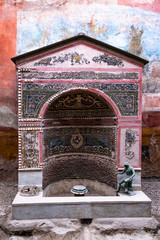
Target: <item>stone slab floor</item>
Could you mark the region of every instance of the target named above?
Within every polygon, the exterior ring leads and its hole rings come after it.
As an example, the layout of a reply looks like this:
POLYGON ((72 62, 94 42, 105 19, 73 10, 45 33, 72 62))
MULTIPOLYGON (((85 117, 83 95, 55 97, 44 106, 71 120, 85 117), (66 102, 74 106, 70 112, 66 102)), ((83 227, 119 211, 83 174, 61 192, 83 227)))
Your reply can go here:
POLYGON ((141 219, 140 221, 136 219, 129 219, 125 221, 122 219, 117 219, 113 221, 112 219, 94 219, 91 223, 84 221, 83 222, 77 219, 55 219, 51 220, 23 221, 10 221, 11 211, 11 204, 17 192, 17 183, 16 179, 10 179, 6 181, 1 180, 0 185, 0 240, 67 240, 160 240, 160 179, 142 179, 142 189, 146 194, 152 201, 152 213, 154 221, 150 221, 145 229, 141 227, 146 220, 147 219, 141 219))

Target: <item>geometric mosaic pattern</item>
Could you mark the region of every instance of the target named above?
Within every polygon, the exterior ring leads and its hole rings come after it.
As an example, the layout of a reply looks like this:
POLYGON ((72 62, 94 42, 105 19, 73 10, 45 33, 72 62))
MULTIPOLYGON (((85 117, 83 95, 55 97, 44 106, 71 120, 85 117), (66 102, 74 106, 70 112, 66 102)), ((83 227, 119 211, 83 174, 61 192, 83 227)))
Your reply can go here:
POLYGON ((40 109, 43 105, 43 104, 51 95, 51 93, 47 92, 39 92, 41 93, 35 92, 29 92, 23 91, 23 99, 22 104, 23 117, 28 117, 26 118, 33 117, 37 117, 40 109))
POLYGON ((133 79, 135 80, 139 78, 139 73, 137 72, 105 72, 87 71, 78 71, 67 72, 69 71, 63 72, 65 71, 58 72, 52 71, 54 72, 47 72, 36 71, 32 72, 22 72, 22 79, 45 79, 54 80, 61 79, 59 80, 66 79, 64 80, 70 79, 74 80, 78 79, 82 79, 87 80, 85 79, 96 80, 101 80, 120 79, 133 79))
POLYGON ((111 91, 138 91, 139 87, 138 83, 94 83, 94 82, 92 83, 53 83, 23 83, 22 86, 22 90, 33 91, 39 92, 40 91, 61 91, 74 87, 85 87, 89 88, 89 87, 97 89, 104 91, 110 92, 111 91))
POLYGON ((42 84, 38 83, 23 83, 22 86, 23 99, 22 104, 22 108, 23 116, 24 118, 28 118, 32 117, 34 118, 38 117, 39 112, 44 103, 49 97, 54 95, 56 92, 66 90, 70 88, 77 87, 90 87, 104 91, 106 94, 110 96, 117 106, 122 116, 129 116, 127 115, 136 116, 138 113, 138 83, 103 83, 100 84, 98 83, 89 84, 91 83, 83 84, 75 84, 51 83, 42 84))
POLYGON ((119 109, 122 115, 128 115, 133 116, 138 114, 138 96, 137 92, 128 92, 122 93, 124 92, 120 92, 116 93, 109 93, 109 96, 111 96, 112 100, 115 102, 119 109))
POLYGON ((22 157, 23 163, 22 161, 22 166, 26 168, 37 167, 39 166, 39 132, 33 131, 25 131, 23 132, 22 133, 22 157))

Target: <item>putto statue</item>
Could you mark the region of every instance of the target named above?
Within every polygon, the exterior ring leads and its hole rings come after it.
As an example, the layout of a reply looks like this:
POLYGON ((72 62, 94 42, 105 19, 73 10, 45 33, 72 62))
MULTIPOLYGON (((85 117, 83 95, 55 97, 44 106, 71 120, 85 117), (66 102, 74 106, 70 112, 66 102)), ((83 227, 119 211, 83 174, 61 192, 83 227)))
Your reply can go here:
POLYGON ((116 190, 117 194, 119 192, 121 188, 124 189, 125 193, 127 193, 132 196, 133 195, 135 195, 135 192, 133 192, 133 188, 132 185, 133 179, 135 175, 135 171, 133 167, 130 166, 128 162, 125 162, 124 165, 124 170, 121 172, 117 172, 116 175, 119 174, 124 174, 125 172, 126 176, 119 182, 118 189, 116 190))

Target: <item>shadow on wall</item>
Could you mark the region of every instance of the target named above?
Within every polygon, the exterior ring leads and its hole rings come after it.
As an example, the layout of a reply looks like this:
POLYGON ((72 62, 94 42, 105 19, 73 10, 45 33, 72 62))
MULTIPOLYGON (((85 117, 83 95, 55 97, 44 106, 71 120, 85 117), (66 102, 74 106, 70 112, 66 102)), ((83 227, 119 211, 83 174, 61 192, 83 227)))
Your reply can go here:
POLYGON ((8 128, 0 127, 0 179, 9 180, 17 179, 18 171, 18 131, 14 129, 10 128, 8 128))

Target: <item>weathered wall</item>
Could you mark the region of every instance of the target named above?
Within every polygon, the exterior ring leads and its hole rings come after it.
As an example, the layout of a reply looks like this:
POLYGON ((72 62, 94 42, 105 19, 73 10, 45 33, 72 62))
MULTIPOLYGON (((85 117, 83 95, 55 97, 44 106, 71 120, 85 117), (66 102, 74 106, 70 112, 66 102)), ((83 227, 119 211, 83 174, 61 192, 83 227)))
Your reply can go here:
POLYGON ((17 113, 16 86, 14 65, 10 60, 11 57, 61 40, 75 35, 79 32, 83 32, 92 37, 147 59, 151 62, 145 67, 143 77, 143 153, 142 164, 143 176, 160 176, 160 94, 160 53, 159 49, 160 33, 160 0, 79 0, 75 1, 71 0, 64 0, 60 1, 54 0, 2 0, 0 4, 0 47, 1 51, 0 68, 0 125, 1 129, 0 136, 0 161, 7 163, 17 156, 17 148, 16 141, 12 141, 14 146, 10 149, 10 139, 17 139, 16 130, 13 132, 12 128, 16 129, 16 118, 15 114, 17 113), (6 144, 4 144, 4 134, 6 137, 6 144))
POLYGON ((0 166, 1 176, 8 176, 7 171, 8 169, 11 170, 16 168, 17 151, 17 118, 16 114, 17 110, 16 91, 15 70, 15 66, 10 60, 11 57, 16 54, 16 46, 17 24, 17 20, 16 9, 14 5, 6 6, 2 1, 0 4, 0 50, 1 54, 0 61, 0 166))

